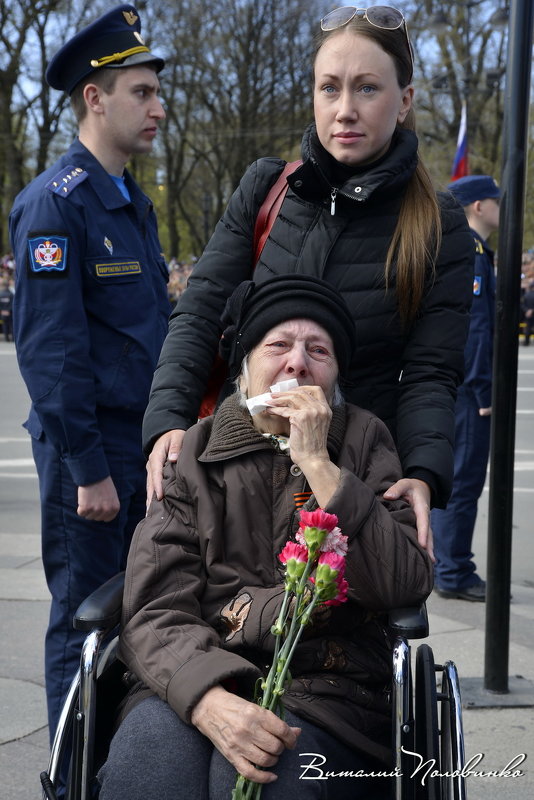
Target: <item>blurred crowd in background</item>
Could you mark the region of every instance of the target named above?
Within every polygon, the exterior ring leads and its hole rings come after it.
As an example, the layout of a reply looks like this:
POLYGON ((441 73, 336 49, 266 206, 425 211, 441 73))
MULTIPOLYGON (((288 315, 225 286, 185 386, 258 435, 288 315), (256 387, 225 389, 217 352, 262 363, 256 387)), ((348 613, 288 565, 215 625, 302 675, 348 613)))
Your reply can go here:
POLYGON ((0 258, 0 323, 1 329, 0 333, 5 341, 13 341, 12 310, 15 287, 15 262, 12 254, 6 254, 0 258))

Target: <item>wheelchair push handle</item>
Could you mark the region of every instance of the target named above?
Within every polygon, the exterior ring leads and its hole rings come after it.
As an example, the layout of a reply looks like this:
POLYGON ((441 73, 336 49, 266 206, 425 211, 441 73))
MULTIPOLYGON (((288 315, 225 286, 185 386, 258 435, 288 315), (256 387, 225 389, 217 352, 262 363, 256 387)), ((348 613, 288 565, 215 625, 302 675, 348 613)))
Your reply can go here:
POLYGON ((398 635, 404 638, 411 639, 417 639, 426 638, 429 634, 429 626, 426 605, 423 601, 419 606, 407 607, 393 610, 388 613, 388 623, 391 630, 398 635))
POLYGON ((95 629, 110 631, 120 623, 125 577, 125 573, 121 572, 114 576, 96 590, 80 604, 73 618, 73 625, 76 630, 84 632, 89 632, 95 629))

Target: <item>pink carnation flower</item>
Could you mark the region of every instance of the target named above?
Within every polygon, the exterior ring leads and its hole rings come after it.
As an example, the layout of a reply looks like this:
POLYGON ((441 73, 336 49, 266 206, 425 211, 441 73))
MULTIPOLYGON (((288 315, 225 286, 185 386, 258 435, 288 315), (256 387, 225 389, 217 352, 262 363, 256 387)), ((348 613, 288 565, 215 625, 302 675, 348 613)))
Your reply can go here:
POLYGON ((345 567, 345 557, 331 552, 326 553, 321 553, 318 560, 314 582, 322 597, 322 601, 335 599, 340 596, 340 582, 343 578, 345 567))
POLYGON ((302 544, 294 542, 288 541, 280 553, 278 557, 282 563, 286 563, 290 560, 294 560, 306 563, 308 559, 308 552, 306 547, 302 544))
POLYGON ((335 606, 340 605, 348 600, 348 591, 349 585, 346 579, 338 575, 338 577, 336 580, 337 585, 338 593, 336 597, 330 600, 325 601, 324 605, 335 606))
POLYGON ((322 552, 318 560, 318 566, 324 565, 328 565, 331 571, 335 571, 339 575, 343 575, 345 568, 345 557, 334 552, 322 552))
POLYGON ((343 556, 347 554, 348 550, 348 536, 343 535, 338 527, 336 527, 331 531, 329 532, 326 538, 320 546, 320 550, 323 552, 332 552, 343 556))
POLYGON ((288 541, 278 556, 279 560, 286 566, 286 588, 291 588, 294 584, 294 582, 299 580, 304 573, 308 559, 308 552, 307 548, 296 542, 288 541))
POLYGON ((300 513, 300 524, 301 528, 308 527, 313 527, 329 531, 330 532, 337 526, 338 520, 337 516, 326 512, 319 508, 312 512, 301 510, 300 513))
POLYGON ((296 542, 303 546, 303 547, 307 547, 305 538, 303 533, 300 527, 295 536, 296 542))

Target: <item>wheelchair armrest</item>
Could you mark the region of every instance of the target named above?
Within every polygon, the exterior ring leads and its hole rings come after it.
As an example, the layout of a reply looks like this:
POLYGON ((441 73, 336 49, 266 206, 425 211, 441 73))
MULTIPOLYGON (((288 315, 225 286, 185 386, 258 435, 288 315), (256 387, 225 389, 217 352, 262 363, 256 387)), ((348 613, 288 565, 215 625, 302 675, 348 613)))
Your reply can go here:
POLYGON ((427 615, 426 605, 423 601, 420 606, 407 607, 393 610, 389 612, 388 617, 389 626, 394 633, 408 639, 415 639, 426 638, 429 634, 428 616, 427 615))
POLYGON ((96 590, 80 604, 73 619, 73 626, 77 631, 88 632, 96 628, 109 631, 120 623, 125 577, 125 573, 121 572, 110 579, 96 590))

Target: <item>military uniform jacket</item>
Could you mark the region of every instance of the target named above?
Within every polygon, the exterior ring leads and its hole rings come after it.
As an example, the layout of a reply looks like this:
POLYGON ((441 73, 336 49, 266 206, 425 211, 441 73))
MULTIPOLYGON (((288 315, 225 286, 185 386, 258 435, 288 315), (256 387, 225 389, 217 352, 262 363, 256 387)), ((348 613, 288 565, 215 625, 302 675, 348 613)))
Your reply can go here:
MULTIPOLYGON (((354 317, 357 335, 354 359, 342 392, 348 401, 373 412, 388 425, 395 438, 405 477, 420 478, 431 485, 433 504, 443 506, 450 492, 453 472, 454 407, 457 387, 463 379, 463 362, 472 293, 474 251, 464 211, 449 194, 439 194, 443 234, 435 273, 429 268, 426 289, 416 321, 408 331, 401 326, 397 306, 394 264, 388 287, 383 276, 387 252, 396 225, 402 198, 417 164, 417 137, 410 131, 398 130, 388 153, 379 161, 350 176, 334 172, 341 166, 328 162, 312 126, 305 134, 302 146, 303 164, 288 177, 289 189, 253 274, 259 283, 281 273, 299 273, 325 279, 341 293, 354 317), (335 198, 335 213, 331 214, 332 194, 335 198)), ((208 245, 194 269, 174 311, 155 377, 144 423, 144 441, 147 451, 159 435, 174 428, 186 428, 195 422, 221 332, 220 317, 226 301, 237 284, 252 277, 254 225, 262 202, 284 166, 280 159, 264 158, 254 163, 244 175, 208 245)))
POLYGON ((16 198, 10 217, 10 236, 16 262, 16 290, 14 302, 14 331, 20 368, 33 404, 27 427, 37 439, 43 430, 65 461, 76 485, 85 485, 104 479, 109 473, 97 420, 98 408, 120 409, 142 415, 147 402, 151 380, 167 327, 170 308, 166 287, 168 273, 161 249, 153 205, 126 172, 125 183, 132 199, 130 203, 93 155, 77 140, 63 157, 33 181, 16 198))
POLYGON ((474 239, 475 255, 475 271, 473 287, 473 299, 469 329, 465 352, 465 377, 461 391, 470 395, 475 401, 478 408, 490 408, 492 401, 492 380, 493 342, 495 322, 495 291, 494 254, 477 232, 471 229, 474 239))

